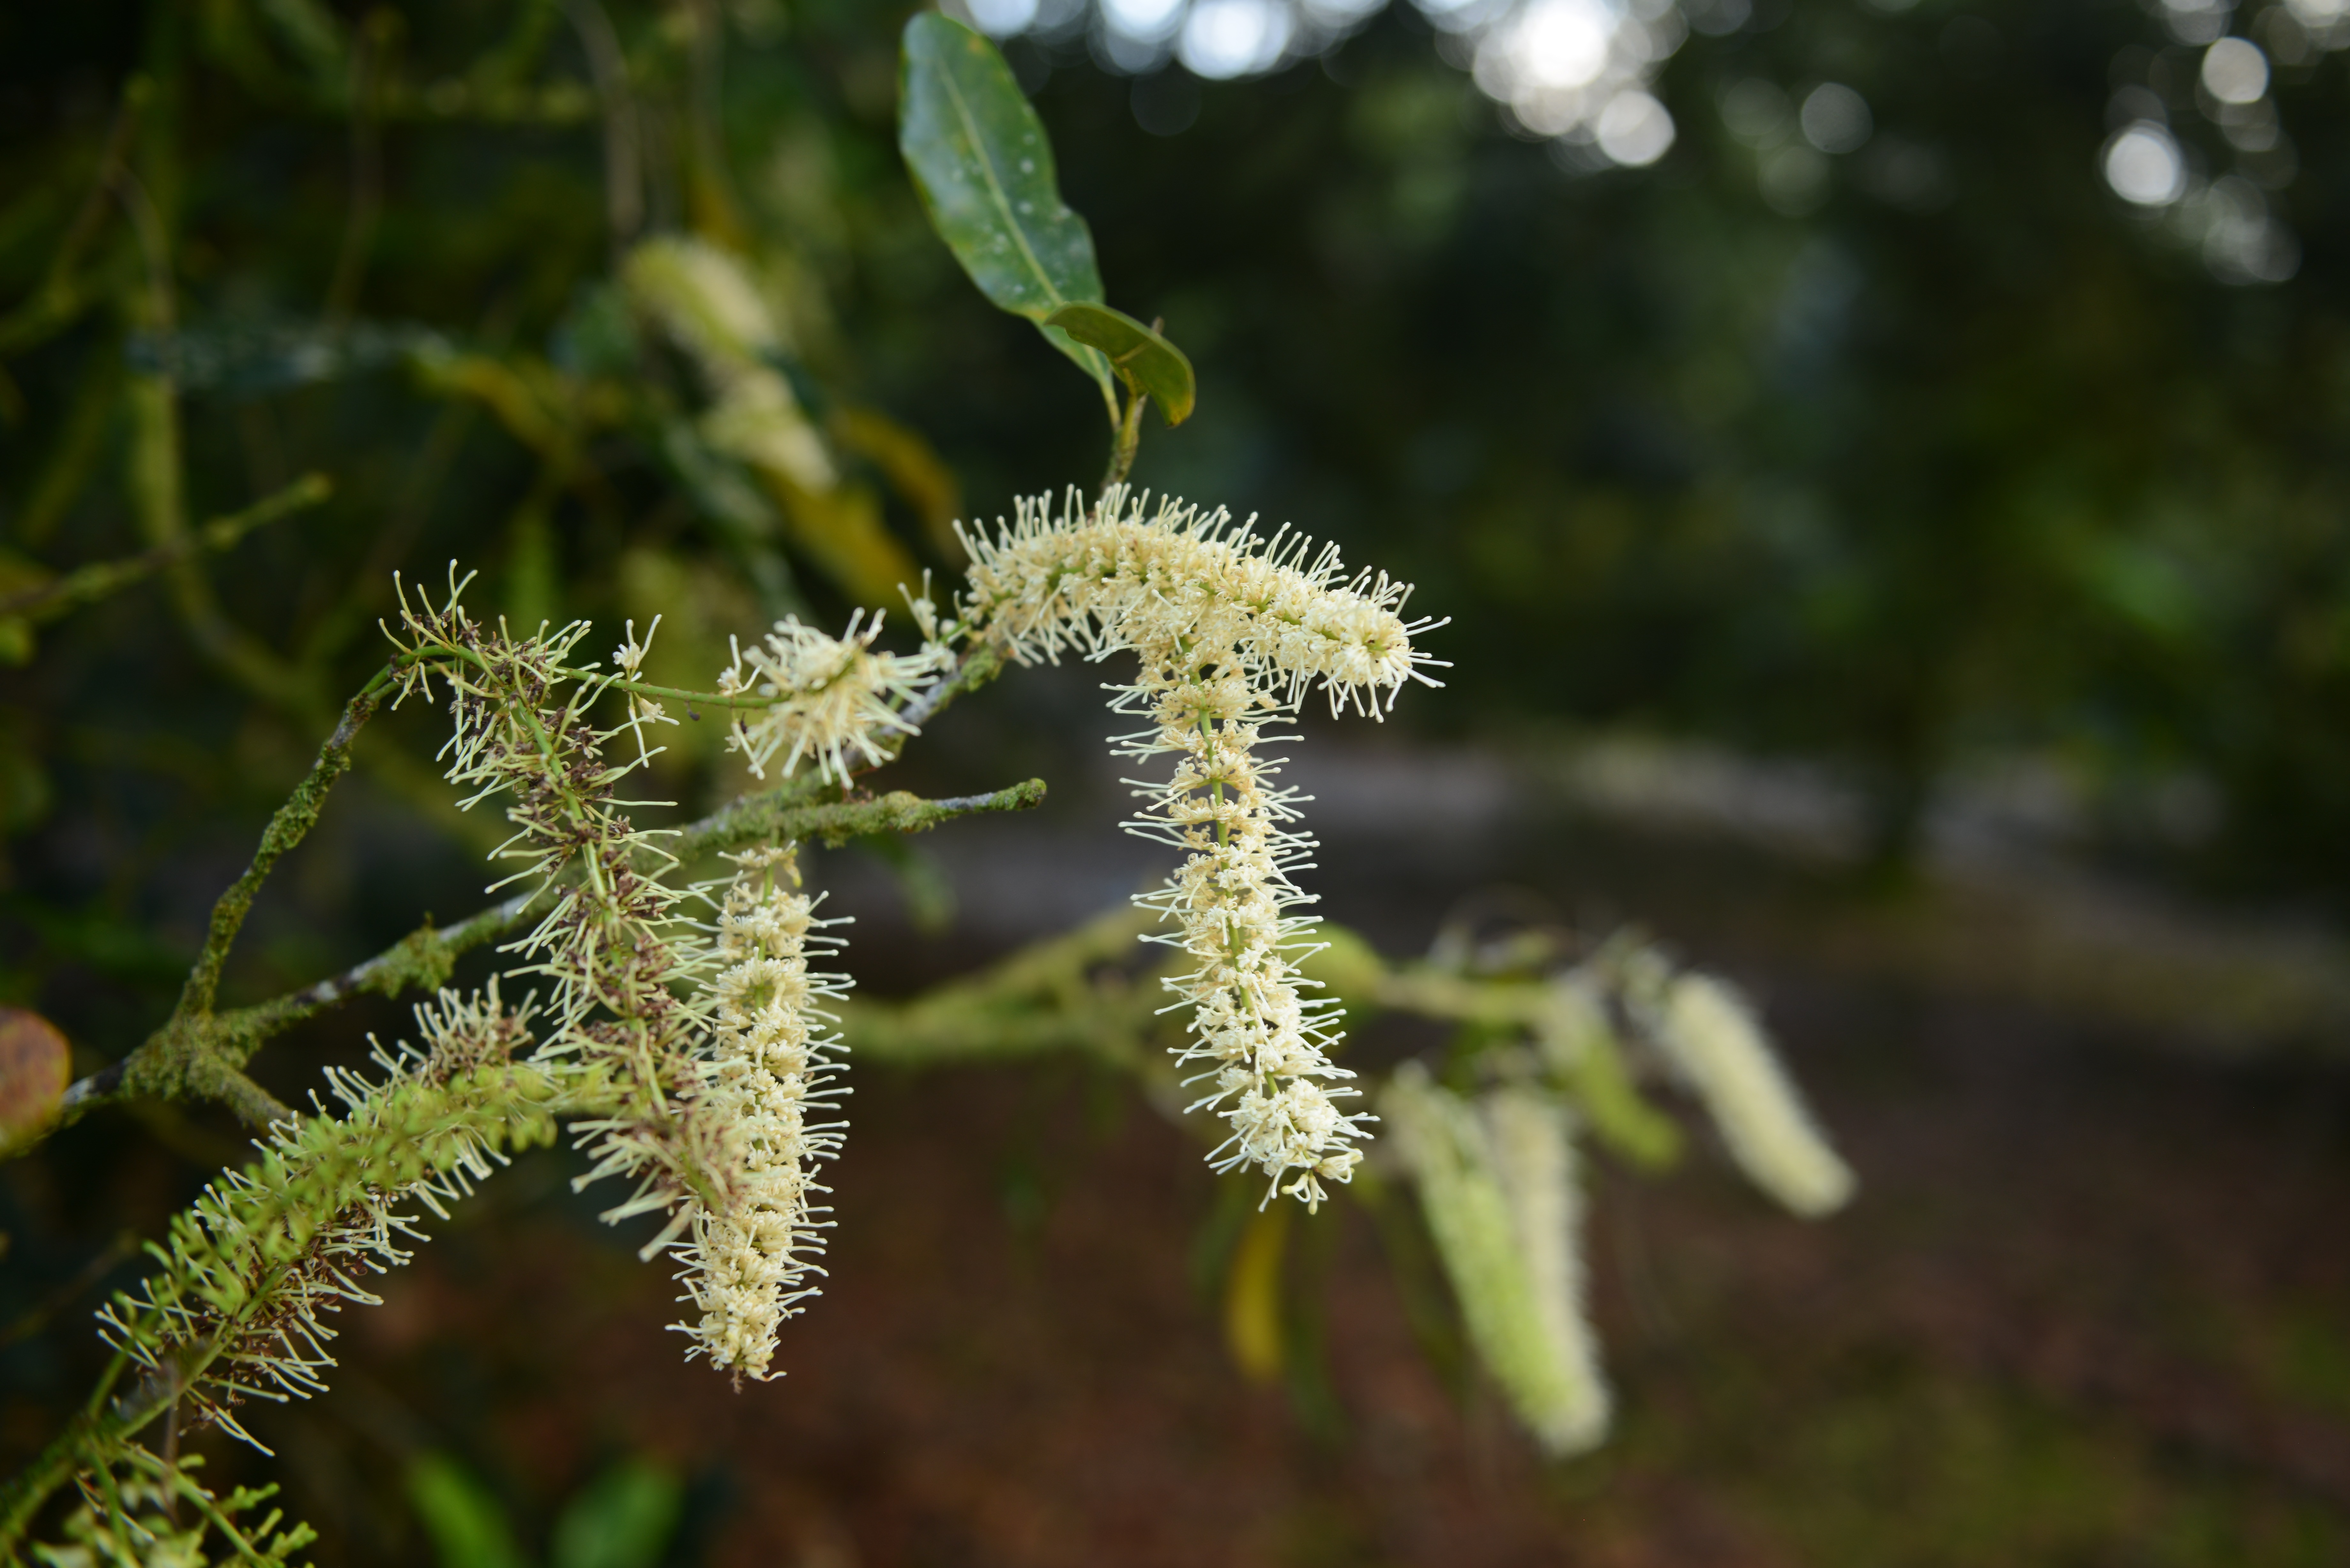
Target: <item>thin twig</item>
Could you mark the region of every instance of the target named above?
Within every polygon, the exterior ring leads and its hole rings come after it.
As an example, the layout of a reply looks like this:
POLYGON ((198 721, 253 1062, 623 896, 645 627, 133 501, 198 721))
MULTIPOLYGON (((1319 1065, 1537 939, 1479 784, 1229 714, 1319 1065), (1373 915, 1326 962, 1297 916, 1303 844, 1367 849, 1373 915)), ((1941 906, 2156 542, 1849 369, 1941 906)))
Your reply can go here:
POLYGON ((109 206, 109 196, 115 171, 123 165, 141 112, 153 92, 146 76, 133 75, 126 83, 101 151, 96 180, 52 258, 47 273, 47 287, 52 290, 71 288, 71 274, 83 251, 98 234, 109 206))
MULTIPOLYGON (((132 426, 129 487, 140 528, 153 547, 183 547, 188 537, 176 387, 169 373, 132 375, 128 397, 132 426)), ((226 618, 191 551, 167 567, 180 617, 199 650, 267 701, 297 713, 317 715, 319 705, 304 675, 226 618)), ((145 308, 133 313, 138 325, 161 338, 173 330, 175 308, 166 234, 161 215, 135 175, 120 165, 110 171, 110 183, 130 215, 149 276, 145 308)))
POLYGON ((234 941, 264 880, 279 857, 300 842, 318 818, 327 793, 349 766, 352 742, 377 707, 378 698, 365 691, 350 700, 338 726, 322 748, 312 770, 274 815, 247 869, 215 904, 204 945, 184 987, 175 1017, 184 1018, 211 1012, 219 977, 234 941))
MULTIPOLYGON (((68 1088, 54 1131, 109 1101, 141 1094, 216 1099, 253 1124, 263 1125, 287 1113, 239 1069, 268 1039, 364 992, 389 996, 442 984, 462 954, 518 930, 557 895, 551 886, 515 896, 447 928, 420 927, 393 946, 330 979, 262 1003, 218 1014, 176 1019, 125 1057, 68 1088)), ((687 860, 759 842, 795 839, 837 844, 872 834, 921 832, 965 816, 1031 809, 1045 798, 1044 781, 1033 779, 991 794, 929 800, 901 791, 873 798, 810 803, 802 781, 747 797, 679 831, 666 843, 665 853, 687 860)))
POLYGON ((605 118, 608 221, 615 253, 626 247, 642 222, 643 200, 640 151, 641 130, 629 78, 627 58, 608 16, 596 0, 563 0, 563 7, 582 39, 605 118))
POLYGON ((0 617, 21 617, 36 622, 50 620, 133 585, 203 549, 225 553, 254 530, 320 504, 332 494, 332 485, 325 475, 313 472, 247 508, 205 524, 193 532, 123 560, 87 565, 41 587, 0 598, 0 617))
POLYGON ((1142 411, 1147 400, 1142 389, 1128 379, 1128 399, 1123 415, 1113 419, 1113 448, 1101 489, 1101 497, 1106 498, 1111 489, 1125 483, 1139 451, 1142 411))
POLYGON ((343 236, 321 314, 329 327, 348 320, 357 302, 381 211, 380 130, 380 84, 390 74, 388 57, 391 47, 391 28, 382 24, 390 13, 378 13, 358 30, 350 53, 351 101, 349 201, 343 236))

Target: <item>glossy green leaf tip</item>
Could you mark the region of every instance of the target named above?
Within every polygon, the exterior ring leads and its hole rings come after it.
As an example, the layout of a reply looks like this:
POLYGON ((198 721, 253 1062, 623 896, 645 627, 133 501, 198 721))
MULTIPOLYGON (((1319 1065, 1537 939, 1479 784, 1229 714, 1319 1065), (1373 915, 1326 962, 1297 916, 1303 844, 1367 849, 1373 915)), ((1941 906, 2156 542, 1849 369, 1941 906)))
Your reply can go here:
POLYGON ((1157 330, 1114 308, 1089 302, 1076 302, 1058 308, 1045 318, 1046 325, 1059 328, 1078 343, 1102 351, 1115 369, 1154 399, 1168 426, 1179 425, 1192 413, 1196 399, 1196 379, 1188 358, 1157 330))

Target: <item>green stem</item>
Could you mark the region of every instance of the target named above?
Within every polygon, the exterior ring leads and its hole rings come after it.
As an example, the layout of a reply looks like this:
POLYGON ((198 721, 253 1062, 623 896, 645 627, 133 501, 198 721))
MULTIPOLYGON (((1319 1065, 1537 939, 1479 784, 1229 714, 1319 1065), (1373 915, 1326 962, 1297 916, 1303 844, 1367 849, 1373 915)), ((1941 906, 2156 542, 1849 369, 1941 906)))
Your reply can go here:
POLYGON ((277 860, 304 838, 317 819, 329 789, 349 767, 352 742, 376 708, 378 700, 364 690, 347 704, 341 721, 323 746, 313 768, 273 817, 247 869, 214 905, 204 946, 191 971, 174 1018, 210 1015, 221 972, 256 894, 277 860))
POLYGON ((1102 486, 1103 493, 1126 481, 1139 450, 1141 415, 1147 400, 1145 394, 1130 379, 1127 379, 1128 398, 1122 416, 1116 416, 1113 398, 1114 444, 1102 486))
MULTIPOLYGON (((240 1069, 267 1040, 363 992, 392 997, 409 991, 436 989, 446 981, 459 956, 524 928, 553 900, 552 886, 514 896, 449 927, 421 926, 390 948, 336 976, 267 1002, 214 1015, 176 1019, 121 1060, 70 1086, 52 1130, 71 1124, 100 1105, 141 1095, 218 1100, 255 1126, 287 1114, 240 1069)), ((810 802, 811 782, 797 781, 740 801, 679 831, 665 852, 685 861, 755 843, 796 840, 837 844, 875 834, 923 832, 962 817, 1035 808, 1046 795, 1044 781, 1033 779, 987 794, 928 800, 902 791, 864 800, 810 802)))
POLYGON ((0 599, 0 617, 20 616, 39 624, 138 583, 202 550, 226 552, 255 529, 324 502, 332 494, 332 484, 323 474, 312 473, 248 508, 205 524, 191 535, 183 535, 130 559, 85 566, 44 587, 0 599))

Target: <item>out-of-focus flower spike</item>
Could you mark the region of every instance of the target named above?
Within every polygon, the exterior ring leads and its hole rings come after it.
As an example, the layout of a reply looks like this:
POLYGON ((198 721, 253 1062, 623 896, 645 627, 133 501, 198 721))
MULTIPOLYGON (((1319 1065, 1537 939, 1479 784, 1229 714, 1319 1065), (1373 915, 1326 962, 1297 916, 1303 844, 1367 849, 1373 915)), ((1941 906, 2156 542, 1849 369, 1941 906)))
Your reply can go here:
POLYGON ((1585 1315, 1578 1245, 1580 1205, 1564 1114, 1555 1103, 1527 1089, 1503 1088, 1478 1107, 1437 1084, 1418 1062, 1408 1062, 1395 1073, 1379 1103, 1402 1158, 1416 1181, 1425 1217, 1474 1350, 1530 1432, 1555 1456, 1583 1451, 1605 1437, 1610 1401, 1597 1366, 1595 1337, 1585 1315))
POLYGON ((1708 975, 1686 972, 1647 987, 1637 1003, 1646 1028, 1669 1063, 1702 1101, 1734 1160, 1755 1185, 1793 1212, 1807 1217, 1824 1216, 1846 1204, 1856 1188, 1854 1173, 1825 1139, 1770 1044, 1752 1009, 1727 983, 1708 975))

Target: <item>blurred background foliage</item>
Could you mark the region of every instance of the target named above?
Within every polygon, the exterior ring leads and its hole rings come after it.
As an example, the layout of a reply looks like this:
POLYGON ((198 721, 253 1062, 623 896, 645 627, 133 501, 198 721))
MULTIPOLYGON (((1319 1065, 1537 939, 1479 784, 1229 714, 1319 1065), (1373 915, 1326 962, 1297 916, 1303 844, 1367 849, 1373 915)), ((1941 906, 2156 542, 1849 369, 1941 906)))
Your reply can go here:
MULTIPOLYGON (((2255 8, 1707 0, 1363 7, 1332 0, 993 1, 983 6, 1055 132, 1072 202, 1093 219, 1118 306, 1167 325, 1201 367, 1207 419, 1147 443, 1139 479, 1324 530, 1410 577, 1447 613, 1462 696, 1419 716, 1451 726, 1628 725, 1833 761, 1867 794, 1877 851, 1898 863, 1945 777, 1989 757, 2033 756, 2058 770, 2113 846, 2222 887, 2329 898, 2350 847, 2338 711, 2350 654, 2339 422, 2350 388, 2338 290, 2350 159, 2339 17, 2316 0, 2255 8), (2262 52, 2248 105, 2214 98, 2205 47, 2231 27, 2262 52), (1600 88, 1657 112, 1607 137, 1600 88), (1542 85, 1597 73, 1578 99, 1542 85)), ((879 602, 912 565, 952 566, 949 518, 1094 471, 1088 389, 972 295, 921 223, 890 144, 895 9, 852 5, 321 8, 219 2, 179 8, 97 5, 8 22, 4 458, 9 581, 140 547, 138 388, 161 369, 180 383, 189 516, 225 514, 315 469, 338 485, 328 507, 247 542, 214 570, 227 620, 193 642, 233 686, 211 687, 166 621, 130 603, 57 628, 7 687, 5 817, 21 836, 80 789, 88 724, 120 732, 168 665, 228 722, 258 698, 294 750, 368 661, 390 572, 464 556, 523 617, 675 607, 676 662, 711 614, 879 602), (774 355, 811 438, 764 467, 696 418, 695 367, 630 307, 615 260, 628 239, 689 230, 751 257, 780 326, 774 355)))
MULTIPOLYGON (((2204 892, 2336 909, 2350 863, 2350 445, 2348 15, 2338 5, 1990 0, 973 0, 1053 131, 1065 193, 1092 223, 1113 306, 1165 327, 1200 369, 1200 414, 1144 440, 1138 481, 1298 524, 1421 585, 1417 607, 1451 616, 1451 695, 1403 709, 1426 733, 1541 742, 1596 731, 1657 733, 1822 763, 1864 802, 1867 863, 1898 877, 1955 780, 2021 760, 2055 784, 2098 853, 2204 892)), ((909 7, 834 0, 323 4, 318 0, 94 1, 0 14, 0 996, 59 1020, 92 1066, 166 1014, 210 902, 379 655, 393 570, 432 581, 460 556, 510 617, 664 618, 652 679, 704 684, 731 630, 795 609, 833 621, 961 558, 948 524, 1100 472, 1098 394, 972 289, 923 222, 893 147, 897 33, 909 7), (775 328, 756 358, 761 419, 729 423, 722 377, 625 263, 639 241, 686 234, 742 257, 775 328), (106 595, 68 590, 78 567, 136 560, 152 578, 106 595)), ((367 732, 359 790, 230 989, 288 986, 471 902, 477 846, 430 767, 431 716, 408 714, 367 732)), ((156 1109, 146 1119, 178 1163, 67 1142, 17 1195, 10 1344, 32 1407, 77 1382, 41 1358, 52 1314, 124 1261, 86 1244, 125 1214, 161 1213, 234 1145, 221 1127, 156 1109)), ((2343 1491, 2323 1476, 2245 1528, 2324 1561, 2343 1491)), ((1955 1411, 2002 1496, 2042 1486, 1987 1393, 1955 1411)), ((660 784, 691 806, 734 789, 708 726, 683 731, 660 784)), ((2128 1513, 2175 1480, 2151 1460, 2078 1507, 2128 1513)), ((466 1481, 430 1481, 448 1532, 491 1514, 466 1481)), ((1028 720, 1095 725, 1046 704, 984 739, 1029 767, 1028 720)), ((1880 1561, 1970 1561, 1892 1545, 1882 1519, 1847 1526, 1880 1561)), ((1721 1391, 1661 1355, 1651 1372, 1693 1405, 1721 1391)), ((2172 1561, 2248 1560, 2219 1525, 2210 1556, 2171 1532, 2172 1561)), ((2053 1522, 2019 1501, 2057 1553, 2105 1527, 2053 1522)), ((1813 1324, 1795 1310, 1763 1327, 1801 1355, 1813 1324)), ((1667 1421, 1627 1439, 1694 1465, 1667 1421)), ((1867 1405, 1850 1443, 1905 1419, 1867 1405)), ((1767 1501, 1846 1464, 1829 1453, 1767 1501)))

